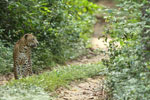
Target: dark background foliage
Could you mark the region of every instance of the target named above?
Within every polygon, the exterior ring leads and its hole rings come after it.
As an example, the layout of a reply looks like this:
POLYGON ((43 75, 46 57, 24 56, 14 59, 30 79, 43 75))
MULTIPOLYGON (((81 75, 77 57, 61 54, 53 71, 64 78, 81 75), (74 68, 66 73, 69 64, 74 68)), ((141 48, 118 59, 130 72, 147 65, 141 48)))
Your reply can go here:
MULTIPOLYGON (((94 4, 93 3, 86 0, 81 1, 77 0, 1 0, 0 3, 0 13, 1 11, 0 18, 0 36, 1 44, 0 44, 2 48, 10 49, 9 55, 8 55, 10 59, 6 59, 2 57, 3 60, 11 60, 12 56, 12 47, 18 39, 20 39, 23 35, 27 33, 31 33, 35 35, 37 38, 40 44, 39 44, 38 48, 34 49, 33 52, 33 62, 34 70, 38 71, 38 70, 46 68, 51 68, 52 65, 53 67, 56 63, 63 64, 66 60, 71 59, 73 59, 82 54, 86 52, 86 47, 88 43, 89 38, 92 32, 92 25, 93 25, 95 21, 94 16, 93 17, 95 10, 99 8, 94 4)), ((5 72, 4 70, 0 68, 0 72, 5 72)), ((5 51, 1 51, 0 53, 2 53, 5 51)), ((7 66, 7 63, 3 64, 7 66)), ((13 66, 9 66, 10 69, 13 66)))

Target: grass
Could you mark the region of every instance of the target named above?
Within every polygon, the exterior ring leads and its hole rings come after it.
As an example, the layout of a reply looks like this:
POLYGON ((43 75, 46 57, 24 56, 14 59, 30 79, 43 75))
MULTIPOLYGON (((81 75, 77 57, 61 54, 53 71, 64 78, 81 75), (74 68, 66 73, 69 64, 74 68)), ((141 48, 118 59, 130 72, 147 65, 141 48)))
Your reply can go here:
MULTIPOLYGON (((20 94, 23 96, 29 97, 33 97, 32 99, 26 99, 27 100, 34 100, 34 94, 35 95, 39 96, 42 94, 44 94, 44 97, 40 100, 49 100, 47 99, 46 99, 48 91, 49 92, 54 91, 58 88, 62 86, 65 86, 71 82, 71 81, 79 79, 83 79, 85 78, 94 76, 99 74, 99 73, 105 66, 100 63, 96 63, 98 64, 93 64, 75 65, 61 66, 54 70, 50 72, 46 72, 39 75, 36 75, 22 79, 18 80, 13 80, 10 82, 5 86, 1 87, 3 91, 0 91, 0 100, 10 100, 8 99, 1 99, 1 97, 5 97, 6 95, 4 94, 10 95, 18 97, 17 93, 18 94, 20 94), (14 92, 13 95, 11 94, 13 93, 9 92, 13 90, 20 91, 22 92, 14 92), (32 96, 27 96, 30 94, 32 96), (45 96, 45 99, 42 99, 44 98, 45 96)), ((19 99, 15 99, 13 100, 18 100, 19 99)), ((26 100, 24 99, 22 99, 22 100, 26 100)), ((23 98, 22 96, 21 98, 23 98)), ((12 100, 14 99, 10 99, 12 100)), ((20 95, 19 96, 20 98, 20 95)))

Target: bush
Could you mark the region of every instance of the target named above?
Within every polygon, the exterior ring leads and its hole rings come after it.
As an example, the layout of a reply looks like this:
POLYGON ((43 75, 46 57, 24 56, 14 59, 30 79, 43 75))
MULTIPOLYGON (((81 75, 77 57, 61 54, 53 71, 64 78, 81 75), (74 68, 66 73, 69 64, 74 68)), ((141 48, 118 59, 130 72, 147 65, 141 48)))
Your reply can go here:
POLYGON ((0 73, 2 74, 6 74, 12 71, 13 65, 13 61, 12 58, 13 60, 12 53, 12 48, 8 48, 4 47, 5 46, 1 43, 3 42, 0 42, 0 56, 1 54, 0 59, 0 73))
MULTIPOLYGON (((149 59, 145 55, 149 55, 149 51, 144 48, 146 46, 147 48, 148 44, 144 41, 150 38, 149 35, 144 35, 149 32, 149 25, 147 22, 150 20, 147 20, 149 15, 148 11, 149 11, 147 7, 145 10, 146 12, 144 16, 143 15, 141 11, 142 8, 146 6, 149 1, 140 1, 132 0, 128 1, 120 0, 121 2, 118 6, 119 8, 115 10, 111 10, 108 15, 106 18, 106 20, 111 23, 110 24, 105 31, 113 37, 113 41, 110 42, 109 51, 108 53, 110 58, 107 62, 106 59, 104 62, 107 66, 109 70, 107 84, 110 89, 110 96, 111 94, 113 100, 148 100, 150 99, 149 92, 150 89, 149 84, 149 79, 150 75, 149 70, 149 59), (114 42, 116 42, 120 43, 121 47, 117 47, 116 43, 114 42), (146 57, 147 59, 144 58, 146 57)), ((110 11, 109 9, 106 9, 106 11, 110 11)))
POLYGON ((11 86, 13 87, 6 86, 0 87, 1 91, 0 92, 0 100, 51 100, 53 99, 50 99, 49 94, 45 92, 42 88, 35 87, 31 86, 33 87, 28 87, 28 88, 18 85, 20 86, 11 86))
POLYGON ((85 52, 89 39, 90 36, 93 31, 92 30, 93 25, 95 22, 94 14, 98 6, 97 6, 87 0, 78 1, 80 0, 28 0, 24 1, 18 0, 14 0, 10 1, 2 0, 0 3, 1 5, 0 10, 2 13, 0 16, 1 17, 0 22, 1 20, 0 27, 0 37, 1 41, 9 46, 13 44, 9 44, 10 42, 14 44, 23 34, 28 33, 33 33, 37 38, 40 44, 39 45, 37 49, 33 50, 34 54, 33 63, 35 71, 36 70, 53 66, 57 63, 61 64, 65 62, 66 60, 71 59, 72 59, 85 52))

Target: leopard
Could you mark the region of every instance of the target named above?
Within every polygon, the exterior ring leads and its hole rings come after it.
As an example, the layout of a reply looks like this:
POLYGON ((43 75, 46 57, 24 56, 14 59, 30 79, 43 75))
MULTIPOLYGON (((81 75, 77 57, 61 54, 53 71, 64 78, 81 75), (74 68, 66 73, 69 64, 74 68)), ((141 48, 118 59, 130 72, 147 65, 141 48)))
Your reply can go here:
POLYGON ((24 34, 21 38, 21 39, 16 42, 14 46, 13 53, 13 58, 14 64, 13 68, 14 72, 14 78, 16 79, 20 79, 25 77, 30 76, 33 74, 32 68, 31 55, 31 50, 32 48, 36 48, 39 43, 37 40, 37 38, 32 34, 24 34))

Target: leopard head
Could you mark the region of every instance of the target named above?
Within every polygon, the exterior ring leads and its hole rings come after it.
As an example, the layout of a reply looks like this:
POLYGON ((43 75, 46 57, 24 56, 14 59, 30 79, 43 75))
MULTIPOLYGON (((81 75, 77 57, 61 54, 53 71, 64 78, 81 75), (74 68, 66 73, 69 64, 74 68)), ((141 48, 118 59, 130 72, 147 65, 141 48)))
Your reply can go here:
POLYGON ((25 43, 27 46, 32 48, 37 47, 38 43, 37 39, 36 38, 33 34, 26 34, 24 35, 25 43))

